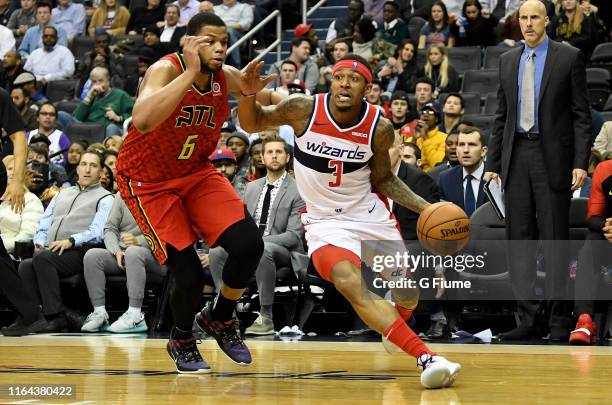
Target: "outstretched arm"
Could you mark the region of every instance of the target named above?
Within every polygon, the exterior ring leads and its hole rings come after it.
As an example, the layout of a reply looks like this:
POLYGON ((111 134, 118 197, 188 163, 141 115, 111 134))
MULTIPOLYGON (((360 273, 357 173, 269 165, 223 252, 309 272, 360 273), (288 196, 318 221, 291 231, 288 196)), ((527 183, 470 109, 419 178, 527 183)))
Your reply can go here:
POLYGON ((259 132, 269 128, 276 128, 281 125, 288 125, 292 126, 295 132, 302 133, 314 106, 312 97, 295 95, 282 100, 279 104, 270 106, 264 107, 257 101, 258 95, 268 82, 274 80, 274 76, 260 77, 260 73, 264 63, 255 61, 249 64, 240 78, 240 96, 238 106, 238 115, 241 127, 248 132, 259 132))
POLYGON ((419 213, 431 204, 415 193, 391 171, 391 167, 389 153, 389 149, 393 144, 395 137, 392 124, 386 118, 381 118, 375 131, 373 149, 374 154, 370 162, 371 176, 371 182, 376 189, 399 204, 415 212, 419 213))

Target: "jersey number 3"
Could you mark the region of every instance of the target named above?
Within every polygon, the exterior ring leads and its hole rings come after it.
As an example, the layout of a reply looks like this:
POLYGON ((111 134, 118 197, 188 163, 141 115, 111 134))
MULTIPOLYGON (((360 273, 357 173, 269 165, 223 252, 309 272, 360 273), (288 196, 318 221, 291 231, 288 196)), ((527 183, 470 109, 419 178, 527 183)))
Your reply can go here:
POLYGON ((334 177, 334 181, 330 181, 328 184, 329 187, 338 187, 341 185, 341 181, 343 169, 343 162, 338 160, 330 160, 328 164, 328 167, 332 169, 336 169, 332 172, 332 176, 334 177))
POLYGON ((190 159, 194 151, 196 146, 195 142, 199 136, 199 134, 191 134, 193 135, 188 135, 183 145, 180 155, 178 156, 178 160, 186 160, 190 159))

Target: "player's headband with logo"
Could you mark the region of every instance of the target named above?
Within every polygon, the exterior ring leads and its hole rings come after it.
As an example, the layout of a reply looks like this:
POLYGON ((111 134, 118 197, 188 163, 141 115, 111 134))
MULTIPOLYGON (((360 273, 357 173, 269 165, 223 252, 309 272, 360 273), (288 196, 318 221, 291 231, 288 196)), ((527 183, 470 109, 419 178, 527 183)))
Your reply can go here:
POLYGON ((332 75, 336 75, 335 74, 337 70, 346 68, 351 69, 355 71, 363 76, 367 83, 371 83, 372 79, 372 75, 369 69, 362 63, 356 60, 350 60, 346 59, 348 60, 343 60, 336 63, 333 68, 332 75))

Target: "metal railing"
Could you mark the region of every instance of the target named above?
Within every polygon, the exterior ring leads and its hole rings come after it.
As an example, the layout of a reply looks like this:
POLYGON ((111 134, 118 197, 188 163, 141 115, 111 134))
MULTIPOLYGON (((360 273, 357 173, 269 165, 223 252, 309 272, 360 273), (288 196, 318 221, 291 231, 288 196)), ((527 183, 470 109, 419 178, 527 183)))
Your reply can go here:
POLYGON ((279 10, 275 10, 258 24, 249 31, 240 39, 229 47, 226 54, 230 54, 234 50, 250 39, 255 34, 263 28, 269 22, 273 19, 276 19, 276 35, 277 39, 263 51, 252 60, 260 60, 267 54, 276 48, 277 60, 279 63, 282 59, 281 49, 282 35, 282 17, 279 10))
POLYGON ((321 0, 317 3, 309 10, 307 9, 308 5, 307 4, 307 0, 302 0, 302 23, 305 24, 307 23, 307 18, 309 17, 322 6, 326 3, 326 0, 321 0))

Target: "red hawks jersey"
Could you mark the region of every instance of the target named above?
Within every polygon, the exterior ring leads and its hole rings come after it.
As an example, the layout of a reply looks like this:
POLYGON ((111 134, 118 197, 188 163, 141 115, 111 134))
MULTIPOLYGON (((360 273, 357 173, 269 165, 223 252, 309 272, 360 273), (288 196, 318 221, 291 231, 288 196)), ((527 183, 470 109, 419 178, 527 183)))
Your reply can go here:
MULTIPOLYGON (((220 130, 230 111, 226 80, 223 70, 210 75, 210 81, 205 89, 201 89, 194 83, 169 117, 157 127, 148 133, 142 133, 131 125, 121 149, 117 165, 118 173, 133 179, 148 182, 157 182, 184 176, 200 169, 209 162, 209 157, 216 147, 220 134, 220 130)), ((182 55, 175 53, 162 57, 174 63, 180 75, 186 68, 182 55)))
MULTIPOLYGON (((296 138, 294 150, 295 156, 294 166, 297 187, 306 204, 308 216, 314 218, 327 218, 339 216, 358 219, 374 218, 373 208, 377 203, 382 207, 380 199, 372 190, 369 162, 373 155, 372 143, 377 124, 381 114, 377 107, 363 101, 361 118, 356 125, 344 128, 335 122, 329 110, 330 94, 317 94, 314 98, 314 109, 304 134, 296 138)), ((389 212, 385 210, 381 215, 376 218, 389 219, 389 212)))

